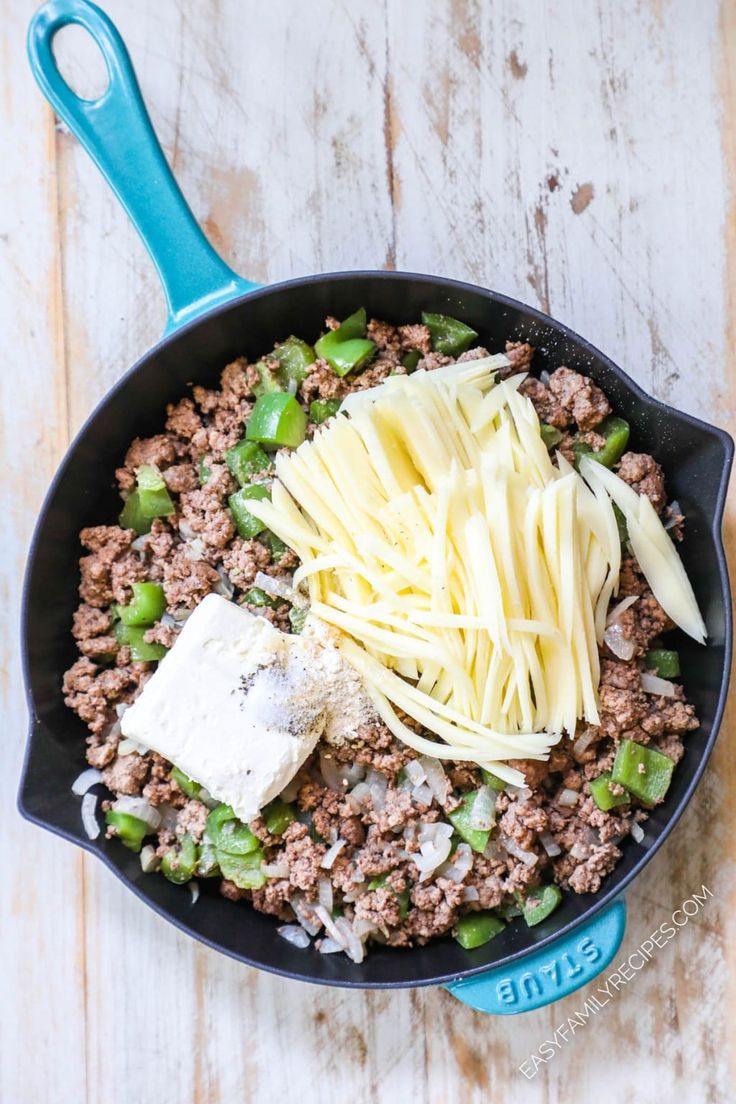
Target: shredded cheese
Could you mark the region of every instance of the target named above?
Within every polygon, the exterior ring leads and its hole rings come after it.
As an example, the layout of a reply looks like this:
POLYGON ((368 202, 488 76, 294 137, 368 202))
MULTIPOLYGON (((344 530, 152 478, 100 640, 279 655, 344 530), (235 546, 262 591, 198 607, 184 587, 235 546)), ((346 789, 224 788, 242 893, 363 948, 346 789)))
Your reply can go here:
POLYGON ((545 758, 564 731, 574 733, 578 719, 598 724, 599 652, 610 598, 617 593, 621 554, 613 501, 625 514, 634 551, 655 595, 673 619, 699 640, 705 629, 679 557, 650 503, 603 467, 586 459, 581 466, 584 479, 560 455, 554 464, 541 438, 535 407, 518 391, 522 375, 497 382, 497 370, 508 361, 499 356, 391 378, 378 387, 349 395, 341 407, 343 412, 292 453, 278 454, 272 500, 250 501, 249 510, 296 551, 301 561, 294 583, 308 585, 312 613, 340 631, 343 653, 363 677, 375 709, 395 735, 422 754, 482 764, 509 782, 521 782, 522 775, 505 761, 515 758, 545 758), (419 736, 400 713, 436 737, 419 736))

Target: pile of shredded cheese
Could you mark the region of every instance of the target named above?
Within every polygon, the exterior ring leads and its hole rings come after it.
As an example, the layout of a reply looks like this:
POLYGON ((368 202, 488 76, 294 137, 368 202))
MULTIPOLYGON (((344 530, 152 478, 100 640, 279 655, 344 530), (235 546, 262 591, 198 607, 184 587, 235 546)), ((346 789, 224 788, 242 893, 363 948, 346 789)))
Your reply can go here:
POLYGON ((564 730, 573 734, 578 719, 598 724, 599 654, 610 597, 617 592, 621 551, 613 500, 626 516, 633 549, 655 595, 672 619, 701 641, 705 631, 690 585, 673 545, 650 503, 600 465, 586 459, 580 476, 559 454, 554 464, 540 436, 539 420, 531 402, 518 392, 521 374, 497 383, 498 369, 508 363, 503 355, 411 375, 391 377, 377 388, 347 396, 339 415, 294 452, 278 454, 271 502, 253 501, 248 508, 296 552, 301 561, 294 584, 308 583, 312 613, 343 632, 342 651, 363 677, 376 710, 397 737, 425 755, 477 762, 509 782, 522 783, 522 775, 504 762, 512 758, 545 758, 564 730), (427 729, 438 741, 417 734, 414 727, 427 729))

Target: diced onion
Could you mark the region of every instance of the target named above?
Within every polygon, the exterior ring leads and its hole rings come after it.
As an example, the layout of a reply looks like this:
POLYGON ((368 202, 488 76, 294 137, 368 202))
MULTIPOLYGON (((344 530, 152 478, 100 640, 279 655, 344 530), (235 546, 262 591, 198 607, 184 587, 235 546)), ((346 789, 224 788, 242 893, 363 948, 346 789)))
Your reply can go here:
POLYGON ((495 814, 496 794, 488 785, 482 785, 477 791, 469 819, 469 824, 472 829, 483 831, 489 830, 495 822, 495 814))
POLYGON ((636 648, 635 642, 631 639, 625 637, 623 628, 618 622, 614 622, 605 629, 603 637, 605 643, 613 654, 618 658, 624 661, 628 661, 633 658, 636 648))
POLYGON ((362 942, 355 932, 351 923, 345 916, 336 918, 335 923, 337 928, 346 940, 345 951, 349 958, 358 965, 363 961, 365 951, 362 942))
POLYGON ((684 516, 680 505, 677 500, 672 500, 669 505, 670 515, 668 519, 664 523, 664 529, 668 531, 676 526, 678 517, 684 516))
POLYGON ((599 729, 591 728, 586 728, 575 741, 572 749, 573 755, 576 759, 583 755, 588 748, 600 735, 599 729))
POLYGON ((140 857, 139 855, 141 868, 144 873, 152 873, 159 869, 161 861, 155 849, 152 845, 148 844, 141 848, 140 857))
POLYGON ((333 888, 331 882, 326 878, 320 878, 318 884, 318 896, 319 904, 330 912, 332 911, 334 901, 333 888))
POLYGON ((366 782, 359 782, 346 796, 347 802, 356 813, 361 812, 364 807, 364 803, 366 798, 371 796, 371 792, 370 788, 366 782))
POLYGON ((124 702, 120 702, 115 705, 115 712, 119 720, 130 707, 130 703, 124 702))
POLYGON ((216 593, 230 601, 234 595, 234 585, 221 563, 217 568, 217 572, 220 577, 219 581, 213 588, 216 593))
POLYGON ((347 949, 347 939, 344 933, 342 933, 328 911, 322 906, 318 904, 314 907, 314 912, 322 923, 329 937, 335 940, 343 949, 347 949))
POLYGON ((310 944, 310 940, 306 931, 301 926, 288 924, 277 927, 277 932, 283 939, 299 949, 306 949, 310 944))
POLYGON ((373 921, 365 917, 359 917, 354 920, 352 925, 353 931, 357 937, 363 941, 367 938, 379 930, 373 921))
POLYGON ((195 880, 190 880, 187 884, 191 897, 191 904, 195 905, 200 895, 200 890, 199 883, 195 880))
POLYGON ((569 850, 570 857, 576 860, 582 860, 587 858, 589 854, 590 848, 588 845, 577 841, 569 850))
POLYGON ((90 788, 102 780, 102 775, 100 771, 94 768, 88 768, 80 773, 74 781, 71 788, 73 793, 77 796, 84 796, 90 788))
POLYGON ((675 684, 649 672, 645 671, 640 673, 640 682, 643 692, 663 697, 669 697, 673 698, 677 697, 677 688, 675 684))
POLYGON ((200 537, 196 537, 184 543, 182 551, 186 559, 193 562, 199 562, 203 560, 205 555, 205 548, 204 543, 200 537))
POLYGON ((626 597, 616 604, 609 612, 606 619, 606 625, 609 626, 617 622, 625 611, 638 601, 638 595, 634 595, 626 597))
POLYGON ((538 861, 538 857, 535 853, 524 850, 511 838, 507 836, 502 836, 501 843, 507 852, 518 859, 526 866, 534 866, 538 861))
POLYGON ((296 592, 293 586, 293 578, 289 575, 277 577, 258 571, 254 580, 254 586, 262 590, 271 596, 283 599, 296 605, 304 600, 296 592))
POLYGON ((327 936, 320 941, 318 949, 320 954, 330 954, 342 952, 345 948, 339 943, 327 936))
POLYGON ((419 787, 426 779, 426 774, 421 762, 422 761, 418 760, 410 760, 406 765, 404 769, 407 777, 411 782, 413 787, 419 787))
POLYGON ((424 783, 422 785, 414 786, 411 792, 413 801, 418 804, 430 806, 434 796, 431 788, 428 784, 424 783))
POLYGON ((452 863, 447 864, 440 869, 441 876, 457 883, 461 883, 472 869, 473 863, 473 854, 471 848, 467 843, 460 843, 457 848, 455 857, 452 863))
POLYGON ((539 839, 545 851, 549 857, 555 857, 561 854, 561 849, 548 831, 543 831, 539 833, 539 839))
POLYGON ((331 869, 337 857, 341 851, 346 846, 347 840, 340 838, 333 843, 323 857, 320 864, 323 869, 331 869))
POLYGON ((294 896, 289 902, 301 926, 309 935, 316 936, 321 929, 322 925, 317 915, 315 906, 307 903, 302 896, 294 896))
POLYGON ((471 885, 469 886, 464 886, 462 892, 462 898, 463 902, 475 902, 479 900, 479 893, 477 887, 471 885))
POLYGON ((189 522, 185 518, 180 518, 178 525, 180 535, 181 535, 184 540, 190 540, 195 538, 198 535, 189 522))
POLYGON ((274 863, 261 865, 261 871, 267 878, 278 879, 284 879, 289 877, 289 864, 284 859, 274 863))
POLYGON ((451 789, 451 785, 442 764, 438 759, 428 756, 423 756, 420 760, 425 772, 427 784, 429 785, 435 798, 440 805, 444 805, 451 789))
POLYGON ((84 829, 89 839, 94 840, 100 835, 100 827, 95 815, 97 803, 97 797, 93 794, 87 793, 82 797, 81 808, 81 816, 84 829))
POLYGON ((558 797, 558 804, 567 807, 573 807, 578 803, 579 797, 579 792, 569 788, 564 788, 558 797))
POLYGON ((129 738, 123 738, 120 742, 117 748, 117 755, 124 757, 133 753, 141 755, 147 754, 150 749, 136 741, 129 738))
POLYGON ((161 813, 143 798, 124 795, 117 798, 112 807, 116 811, 131 815, 144 822, 151 831, 156 832, 162 823, 161 813))
POLYGON ((644 839, 644 832, 640 825, 636 821, 631 824, 630 832, 632 836, 637 843, 642 843, 644 839))
POLYGON ((385 806, 385 797, 388 786, 388 780, 385 775, 373 770, 369 770, 365 780, 370 793, 374 808, 379 811, 385 806))

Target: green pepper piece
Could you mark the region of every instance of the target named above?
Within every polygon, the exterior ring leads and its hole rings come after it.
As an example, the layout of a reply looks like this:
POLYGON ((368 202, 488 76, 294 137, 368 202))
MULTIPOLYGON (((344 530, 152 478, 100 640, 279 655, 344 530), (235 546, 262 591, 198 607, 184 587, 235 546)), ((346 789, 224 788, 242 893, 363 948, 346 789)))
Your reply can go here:
POLYGON ((292 606, 287 614, 292 628, 292 632, 299 633, 303 632, 304 625, 309 612, 308 608, 300 608, 292 606))
POLYGON ((266 530, 261 539, 266 543, 269 548, 274 559, 279 560, 287 550, 287 545, 275 534, 271 530, 266 530))
POLYGON ((245 604, 261 608, 266 607, 275 608, 279 605, 278 600, 261 589, 262 588, 254 587, 245 592, 243 600, 245 604))
POLYGON ((184 793, 189 797, 195 799, 199 797, 202 788, 200 784, 195 781, 188 776, 176 766, 172 766, 171 775, 179 788, 184 793))
POLYGON ((277 370, 272 371, 268 364, 264 360, 259 360, 254 367, 258 373, 259 379, 254 385, 252 389, 253 393, 256 397, 276 392, 280 392, 284 390, 281 381, 276 373, 277 370))
POLYGON ((295 820, 295 815, 293 807, 282 800, 277 798, 264 808, 261 812, 261 816, 268 832, 272 835, 282 835, 286 829, 295 820))
POLYGON ((478 336, 477 332, 462 322, 446 315, 422 312, 422 322, 430 331, 433 351, 450 356, 457 356, 464 352, 478 336))
POLYGON ((220 869, 218 859, 218 853, 212 842, 204 838, 200 847, 199 856, 195 873, 199 877, 215 877, 220 875, 220 869))
POLYGON ((407 374, 411 374, 416 368, 421 358, 421 354, 418 350, 412 349, 405 354, 402 358, 401 363, 406 370, 407 374))
POLYGON ((269 457, 256 442, 243 439, 226 453, 225 460, 230 472, 242 486, 248 484, 256 473, 269 467, 270 463, 269 457))
MULTIPOLYGON (((335 336, 339 331, 334 331, 321 339, 322 347, 321 355, 335 372, 338 376, 343 377, 353 371, 365 366, 372 357, 376 347, 374 343, 367 339, 357 339, 346 341, 338 341, 335 336)), ((316 345, 319 349, 320 342, 316 345)))
POLYGON ((131 659, 135 662, 144 662, 157 661, 163 658, 168 650, 164 645, 157 643, 149 643, 144 640, 144 635, 149 629, 144 626, 133 626, 118 622, 114 628, 114 634, 120 645, 129 646, 131 651, 131 659))
POLYGON ((144 626, 149 627, 159 620, 166 608, 166 600, 162 586, 156 583, 146 582, 133 582, 131 586, 133 591, 133 601, 127 606, 118 607, 119 618, 126 626, 144 626))
MULTIPOLYGON (((398 892, 392 889, 394 895, 399 903, 399 912, 401 919, 405 919, 408 914, 410 907, 410 890, 408 889, 398 892)), ((388 878, 388 874, 382 874, 372 879, 368 884, 368 890, 371 891, 386 887, 388 878)))
POLYGON ((260 848, 246 855, 234 855, 219 848, 217 852, 220 871, 223 877, 232 882, 240 889, 260 889, 266 884, 267 878, 260 868, 264 858, 264 853, 260 848))
POLYGON ((341 323, 338 329, 326 333, 316 342, 315 349, 318 356, 325 360, 339 376, 343 377, 351 371, 361 367, 372 357, 376 347, 373 342, 365 338, 367 318, 365 308, 361 308, 341 323))
POLYGON ((211 469, 205 463, 203 458, 200 458, 197 468, 198 475, 198 479, 200 486, 205 486, 212 474, 211 469))
POLYGON ((504 930, 505 924, 493 912, 486 911, 466 914, 459 919, 456 928, 455 939, 466 950, 474 949, 483 945, 504 930))
POLYGON ((247 425, 246 436, 247 441, 254 441, 274 447, 297 447, 305 438, 307 419, 305 413, 293 395, 283 392, 265 394, 257 399, 247 425))
POLYGON ((605 438, 605 444, 601 449, 595 450, 583 441, 576 441, 573 445, 573 451, 576 457, 576 468, 580 459, 584 454, 608 468, 612 468, 621 457, 627 446, 630 433, 629 423, 616 415, 609 415, 596 427, 595 432, 599 434, 605 438))
POLYGON ((497 792, 501 792, 505 789, 506 783, 491 772, 481 767, 481 775, 483 779, 483 782, 497 792))
POLYGON ((257 838, 248 827, 238 820, 231 806, 220 803, 209 814, 207 820, 207 832, 217 850, 232 855, 246 855, 255 850, 260 846, 257 838))
POLYGON ((549 450, 556 446, 562 439, 562 433, 558 428, 541 422, 540 427, 540 434, 547 449, 549 450))
POLYGON ((679 658, 679 654, 676 650, 660 649, 652 649, 647 652, 645 656, 645 664, 648 669, 654 670, 657 675, 665 679, 671 679, 679 677, 681 673, 679 658))
POLYGON ((630 802, 630 795, 626 792, 619 795, 613 793, 610 787, 613 780, 610 772, 605 772, 589 782, 591 794, 598 808, 604 811, 608 811, 612 808, 630 802))
POLYGON ((342 400, 336 398, 325 400, 315 400, 310 403, 310 420, 315 424, 322 424, 338 412, 342 400))
POLYGON ((646 804, 653 805, 662 801, 670 785, 674 766, 673 760, 660 752, 625 738, 619 745, 612 771, 612 779, 646 804))
POLYGON ((139 496, 139 508, 142 515, 150 519, 168 516, 176 511, 160 471, 155 465, 141 465, 137 470, 136 474, 139 496))
POLYGON ((616 503, 611 503, 616 520, 620 541, 623 546, 629 541, 629 537, 627 524, 625 516, 616 503))
POLYGON ((279 362, 282 378, 287 385, 289 381, 293 381, 298 388, 307 376, 307 368, 316 361, 315 349, 299 338, 292 335, 282 343, 276 346, 271 356, 279 362))
POLYGON ((124 503, 123 509, 119 516, 119 524, 124 529, 132 529, 139 535, 144 535, 150 531, 152 522, 151 518, 143 515, 140 504, 140 492, 136 489, 129 494, 124 503))
POLYGON ((254 483, 242 487, 228 498, 228 504, 234 520, 239 536, 244 539, 253 539, 266 528, 265 524, 253 515, 248 509, 247 505, 248 501, 270 500, 271 494, 269 486, 262 483, 254 483))
POLYGON ((499 906, 496 911, 501 918, 508 921, 521 915, 523 910, 517 902, 513 901, 509 901, 499 906))
POLYGON ((182 839, 180 846, 171 850, 164 855, 161 862, 161 871, 168 880, 177 885, 185 884, 193 877, 198 860, 198 848, 191 835, 187 833, 182 839))
POLYGON ((469 844, 474 851, 481 853, 485 851, 490 835, 490 830, 481 830, 470 827, 470 821, 471 815, 478 791, 472 791, 464 794, 458 807, 447 814, 447 818, 465 842, 469 844))
POLYGON ((529 927, 537 925, 547 918, 559 905, 562 899, 561 889, 555 884, 548 884, 532 891, 524 902, 523 907, 524 919, 529 927))
POLYGON ((120 812, 110 808, 105 814, 106 823, 115 830, 116 835, 126 847, 136 852, 140 851, 144 837, 149 831, 148 825, 143 820, 128 813, 120 812))

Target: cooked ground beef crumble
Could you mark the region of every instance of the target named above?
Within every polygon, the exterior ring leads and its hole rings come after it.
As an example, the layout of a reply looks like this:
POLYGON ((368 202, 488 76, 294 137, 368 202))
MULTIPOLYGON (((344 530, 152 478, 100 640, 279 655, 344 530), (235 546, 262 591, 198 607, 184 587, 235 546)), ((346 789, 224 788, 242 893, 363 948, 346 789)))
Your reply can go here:
MULTIPOLYGON (((437 822, 458 806, 462 794, 482 785, 480 771, 462 763, 446 767, 450 784, 444 802, 417 800, 402 770, 417 754, 397 741, 382 723, 362 726, 357 743, 328 750, 337 771, 347 767, 384 782, 358 801, 326 784, 317 747, 292 787, 298 818, 279 836, 270 834, 260 817, 249 826, 264 846, 267 864, 281 871, 258 890, 244 890, 220 878, 219 891, 230 900, 248 899, 257 910, 294 922, 293 902, 306 908, 318 902, 321 884, 328 878, 335 908, 387 946, 407 947, 450 932, 464 913, 515 906, 548 881, 578 893, 595 893, 621 856, 620 843, 648 811, 637 799, 604 813, 592 798, 589 783, 611 767, 623 738, 656 748, 677 763, 683 754, 683 737, 699 724, 680 687, 675 698, 658 698, 641 690, 644 656, 672 626, 631 556, 624 556, 619 599, 636 594, 638 601, 619 616, 624 639, 633 643, 633 658, 626 663, 602 647, 599 727, 582 726, 553 749, 548 762, 514 761, 526 775, 526 786, 497 794, 496 828, 485 854, 472 853, 468 870, 459 881, 440 871, 423 882, 412 857, 418 850, 417 825, 437 822), (329 872, 320 865, 331 843, 346 840, 329 872)), ((117 643, 110 606, 131 601, 131 583, 149 580, 163 585, 167 615, 144 635, 147 642, 172 646, 187 614, 212 590, 243 604, 259 571, 276 577, 290 575, 298 562, 291 550, 274 551, 264 540, 239 537, 226 501, 237 485, 225 463, 225 453, 239 441, 255 399, 253 388, 261 378, 255 366, 240 358, 223 369, 219 390, 194 386, 192 396, 168 406, 164 432, 132 443, 116 476, 123 497, 133 490, 139 465, 156 464, 175 503, 175 514, 155 520, 145 537, 111 524, 82 529, 80 603, 71 628, 81 656, 63 677, 65 701, 89 727, 87 758, 115 797, 140 795, 164 813, 158 837, 149 837, 160 860, 187 834, 197 843, 204 835, 208 807, 184 793, 171 773, 171 765, 154 752, 142 754, 121 745, 119 714, 141 691, 156 664, 131 661, 130 647, 117 643), (203 465, 210 472, 204 486, 199 483, 203 465)), ((297 390, 301 402, 336 399, 407 370, 401 360, 415 349, 419 367, 431 370, 454 359, 433 351, 426 325, 394 326, 372 319, 367 334, 377 345, 376 356, 363 372, 342 378, 318 358, 297 390)), ((544 422, 560 431, 559 451, 572 460, 573 433, 596 449, 602 440, 595 430, 612 409, 605 395, 591 380, 563 365, 542 380, 530 375, 521 386, 544 422)), ((662 470, 650 455, 626 451, 615 470, 662 514, 667 502, 662 470)), ((534 349, 525 342, 508 342, 506 375, 530 370, 534 349)), ((247 607, 290 632, 289 604, 247 607)), ((479 346, 457 358, 465 362, 488 354, 479 346)), ((673 536, 681 539, 682 516, 671 516, 673 536)))

